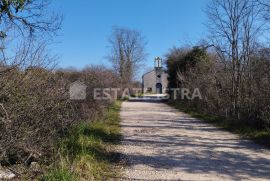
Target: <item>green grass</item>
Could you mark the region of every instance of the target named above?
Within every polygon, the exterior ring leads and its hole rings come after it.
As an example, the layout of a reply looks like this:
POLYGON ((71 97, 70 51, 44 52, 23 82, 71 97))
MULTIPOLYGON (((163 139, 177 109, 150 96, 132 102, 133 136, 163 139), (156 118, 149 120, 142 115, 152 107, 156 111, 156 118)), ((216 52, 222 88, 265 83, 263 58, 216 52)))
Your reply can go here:
POLYGON ((50 172, 41 180, 52 181, 57 181, 55 180, 60 181, 60 180, 63 181, 69 181, 78 180, 75 175, 74 175, 67 170, 65 169, 57 169, 55 170, 50 172))
POLYGON ((70 131, 69 135, 61 141, 60 156, 59 163, 55 167, 57 168, 52 168, 53 171, 49 172, 42 180, 50 181, 53 180, 65 181, 74 180, 107 180, 110 178, 115 178, 119 176, 120 172, 118 165, 117 167, 118 156, 114 152, 115 147, 119 142, 121 137, 120 132, 120 128, 119 124, 120 122, 119 113, 121 105, 121 102, 117 101, 108 109, 105 116, 98 120, 94 122, 88 123, 83 123, 79 125, 70 131))
POLYGON ((266 147, 270 148, 270 132, 265 129, 259 129, 253 126, 247 124, 243 121, 240 121, 231 119, 227 119, 224 117, 213 115, 203 112, 198 111, 194 109, 192 109, 180 102, 169 102, 168 104, 173 107, 192 116, 193 117, 203 120, 216 126, 223 129, 239 135, 244 138, 250 139, 266 147))

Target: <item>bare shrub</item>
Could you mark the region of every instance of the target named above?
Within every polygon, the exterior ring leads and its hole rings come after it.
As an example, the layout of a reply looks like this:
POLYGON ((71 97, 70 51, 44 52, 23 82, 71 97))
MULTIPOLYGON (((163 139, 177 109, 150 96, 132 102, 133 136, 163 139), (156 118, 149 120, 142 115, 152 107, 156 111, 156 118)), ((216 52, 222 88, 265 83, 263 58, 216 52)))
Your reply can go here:
POLYGON ((31 162, 36 161, 42 163, 50 163, 57 150, 57 144, 71 127, 83 121, 93 121, 100 115, 111 102, 94 100, 92 94, 92 89, 96 87, 112 87, 117 78, 111 70, 101 66, 89 67, 81 71, 63 70, 55 71, 47 64, 54 59, 47 54, 45 49, 39 47, 25 51, 18 50, 23 54, 18 54, 17 58, 19 62, 24 62, 23 66, 18 66, 15 70, 14 68, 2 75, 0 82, 1 87, 0 92, 0 161, 2 165, 11 165, 20 163, 28 166, 31 162), (73 101, 69 99, 69 85, 79 79, 88 86, 88 95, 86 101, 73 101))
POLYGON ((267 106, 262 112, 261 110, 261 114, 260 117, 264 123, 265 127, 268 131, 269 133, 270 131, 270 106, 267 106))
MULTIPOLYGON (((175 85, 179 88, 189 88, 191 91, 198 87, 203 98, 202 100, 197 99, 193 100, 181 100, 181 101, 198 110, 226 117, 234 118, 238 118, 232 109, 230 95, 232 94, 231 81, 231 63, 224 63, 217 54, 206 52, 203 54, 197 53, 201 51, 195 51, 192 49, 182 54, 174 55, 168 55, 168 61, 167 61, 170 85, 175 85), (194 58, 199 58, 194 65, 190 62, 194 62, 194 58)), ((262 110, 270 104, 269 96, 270 90, 268 85, 270 80, 269 68, 270 64, 269 53, 266 48, 262 48, 253 52, 252 56, 249 58, 252 65, 248 71, 243 71, 239 95, 241 95, 239 100, 241 107, 240 105, 239 115, 241 115, 241 120, 246 122, 255 126, 261 127, 260 115, 262 110), (248 76, 251 73, 252 77, 248 76)))

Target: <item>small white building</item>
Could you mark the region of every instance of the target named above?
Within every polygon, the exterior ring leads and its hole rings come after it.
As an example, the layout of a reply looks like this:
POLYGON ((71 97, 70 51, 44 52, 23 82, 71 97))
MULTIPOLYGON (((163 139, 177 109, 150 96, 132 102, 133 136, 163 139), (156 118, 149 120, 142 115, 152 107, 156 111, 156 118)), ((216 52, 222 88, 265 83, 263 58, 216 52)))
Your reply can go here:
POLYGON ((155 67, 152 71, 145 73, 142 77, 142 85, 143 93, 158 94, 165 94, 168 87, 168 74, 163 70, 162 65, 162 59, 158 57, 155 60, 155 67))

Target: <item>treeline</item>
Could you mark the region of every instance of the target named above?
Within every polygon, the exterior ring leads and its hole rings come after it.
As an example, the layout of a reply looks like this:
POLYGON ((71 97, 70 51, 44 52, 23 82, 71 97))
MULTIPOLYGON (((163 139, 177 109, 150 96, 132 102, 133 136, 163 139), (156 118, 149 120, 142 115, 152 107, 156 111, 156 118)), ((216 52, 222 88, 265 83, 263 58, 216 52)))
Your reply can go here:
MULTIPOLYGON (((241 89, 240 110, 236 116, 232 104, 232 86, 231 81, 232 77, 230 76, 231 70, 231 65, 225 64, 218 61, 218 56, 212 53, 207 52, 204 48, 195 47, 191 49, 185 48, 176 48, 171 50, 167 57, 167 68, 169 76, 169 86, 179 88, 189 88, 192 93, 194 89, 198 88, 202 96, 202 99, 187 100, 189 99, 180 100, 187 106, 192 107, 200 111, 222 116, 229 118, 240 119, 248 123, 260 123, 260 125, 269 125, 269 120, 270 90, 269 86, 270 76, 270 65, 269 52, 265 49, 258 52, 258 54, 252 58, 253 64, 251 72, 254 78, 251 81, 247 79, 242 80, 241 89)), ((183 97, 179 94, 178 100, 183 97)), ((248 76, 244 74, 243 76, 248 76)))
POLYGON ((208 6, 206 11, 209 18, 207 24, 210 34, 207 41, 199 45, 192 48, 174 48, 166 55, 169 78, 169 83, 171 88, 188 88, 192 90, 198 87, 204 99, 184 100, 180 100, 185 104, 200 111, 222 116, 232 120, 240 121, 245 124, 250 124, 255 127, 266 128, 270 128, 270 89, 269 85, 270 81, 270 50, 267 45, 267 41, 263 35, 269 33, 268 27, 269 13, 269 1, 233 0, 213 0, 208 6))

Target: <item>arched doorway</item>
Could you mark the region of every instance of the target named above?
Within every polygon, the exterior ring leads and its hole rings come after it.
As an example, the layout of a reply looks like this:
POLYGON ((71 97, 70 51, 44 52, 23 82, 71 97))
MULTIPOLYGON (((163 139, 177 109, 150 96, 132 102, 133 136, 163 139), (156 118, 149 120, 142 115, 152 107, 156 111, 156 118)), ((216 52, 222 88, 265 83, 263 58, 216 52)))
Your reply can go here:
POLYGON ((156 86, 156 93, 158 94, 162 94, 162 84, 161 83, 157 83, 156 86))

